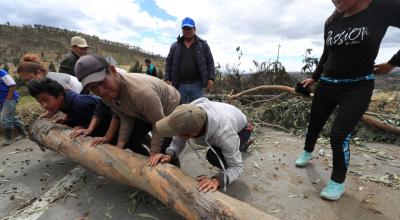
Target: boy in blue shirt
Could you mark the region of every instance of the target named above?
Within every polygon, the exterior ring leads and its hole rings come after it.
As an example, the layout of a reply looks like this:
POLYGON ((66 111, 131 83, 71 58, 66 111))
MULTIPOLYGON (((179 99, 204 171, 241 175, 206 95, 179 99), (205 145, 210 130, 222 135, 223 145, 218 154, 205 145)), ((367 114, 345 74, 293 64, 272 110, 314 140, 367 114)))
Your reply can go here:
MULTIPOLYGON (((78 94, 70 90, 66 90, 57 82, 48 78, 44 78, 39 80, 32 80, 28 85, 29 94, 34 97, 41 105, 45 109, 52 115, 53 115, 60 111, 69 116, 65 119, 58 120, 59 123, 65 124, 75 129, 74 130, 69 137, 74 138, 80 135, 88 135, 93 136, 92 146, 104 143, 116 144, 117 140, 120 121, 117 115, 113 113, 109 107, 103 103, 99 97, 85 94, 78 94)), ((143 143, 148 144, 148 140, 140 140, 137 138, 132 138, 125 146, 137 153, 148 156, 148 151, 143 147, 134 147, 143 143)), ((136 123, 145 123, 137 119, 136 123)))
MULTIPOLYGON (((28 85, 29 94, 36 99, 44 109, 45 109, 52 115, 53 115, 60 111, 69 116, 65 119, 56 120, 59 123, 65 124, 75 129, 91 127, 90 135, 95 136, 93 137, 100 136, 106 140, 105 142, 113 142, 113 141, 117 128, 107 133, 108 129, 112 123, 113 115, 110 109, 106 105, 101 102, 100 98, 94 96, 82 94, 78 94, 70 90, 66 90, 57 82, 48 78, 44 78, 39 80, 32 80, 28 85), (92 118, 96 118, 95 122, 91 124, 92 118)), ((115 123, 119 126, 119 121, 117 118, 115 123)))
POLYGON ((23 124, 16 116, 16 105, 18 101, 19 95, 16 91, 16 84, 12 77, 4 70, 0 69, 0 109, 1 113, 0 117, 1 125, 4 130, 4 140, 1 144, 1 146, 5 146, 10 145, 13 141, 13 129, 16 127, 21 134, 20 138, 24 138, 27 134, 23 124))

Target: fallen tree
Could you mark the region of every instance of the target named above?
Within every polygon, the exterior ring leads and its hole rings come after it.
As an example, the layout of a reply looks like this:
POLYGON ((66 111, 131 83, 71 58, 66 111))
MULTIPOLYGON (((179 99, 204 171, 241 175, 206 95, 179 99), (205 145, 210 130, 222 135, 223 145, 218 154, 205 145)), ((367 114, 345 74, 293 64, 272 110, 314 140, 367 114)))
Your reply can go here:
MULTIPOLYGON (((299 94, 295 92, 294 88, 286 86, 276 85, 267 85, 263 86, 259 86, 248 90, 246 90, 234 95, 228 95, 228 102, 232 102, 233 100, 243 96, 245 95, 249 95, 255 93, 269 91, 281 91, 286 92, 291 94, 308 98, 308 97, 299 94)), ((366 124, 395 134, 400 135, 400 128, 386 123, 378 120, 376 118, 369 116, 365 114, 362 118, 361 121, 366 124)))
POLYGON ((72 140, 68 135, 72 131, 69 127, 53 123, 44 119, 39 119, 32 124, 29 130, 29 135, 30 139, 36 142, 43 151, 47 148, 59 153, 68 158, 79 163, 83 166, 94 171, 100 175, 104 176, 116 181, 139 189, 147 192, 159 200, 168 207, 187 219, 259 219, 272 220, 277 219, 245 203, 219 192, 201 193, 196 188, 197 182, 191 177, 182 172, 179 168, 169 164, 160 164, 153 168, 147 166, 147 158, 141 155, 132 152, 119 149, 111 145, 105 144, 95 147, 90 147, 92 137, 80 137, 72 140))

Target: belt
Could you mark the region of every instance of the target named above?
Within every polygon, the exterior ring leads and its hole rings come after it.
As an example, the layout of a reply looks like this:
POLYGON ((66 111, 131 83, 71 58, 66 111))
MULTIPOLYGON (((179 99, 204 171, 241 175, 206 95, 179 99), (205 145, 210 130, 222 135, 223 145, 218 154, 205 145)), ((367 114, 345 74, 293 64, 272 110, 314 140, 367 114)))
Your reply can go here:
POLYGON ((364 76, 355 78, 345 79, 335 79, 330 77, 322 76, 321 75, 320 80, 325 82, 337 84, 338 83, 352 83, 362 81, 374 80, 375 78, 373 74, 371 74, 364 76))
POLYGON ((199 81, 200 80, 182 80, 181 83, 187 84, 191 84, 199 81))

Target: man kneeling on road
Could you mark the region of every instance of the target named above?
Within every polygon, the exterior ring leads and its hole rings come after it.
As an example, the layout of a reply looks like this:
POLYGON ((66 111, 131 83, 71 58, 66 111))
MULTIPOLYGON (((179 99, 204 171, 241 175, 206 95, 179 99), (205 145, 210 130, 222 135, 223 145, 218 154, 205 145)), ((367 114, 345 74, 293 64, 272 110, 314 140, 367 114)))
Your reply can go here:
POLYGON ((166 154, 157 154, 156 159, 162 163, 166 163, 178 157, 185 146, 187 139, 194 138, 197 144, 210 147, 206 154, 207 160, 213 165, 223 170, 220 174, 212 177, 200 176, 196 178, 199 183, 198 187, 199 191, 207 192, 210 190, 215 191, 222 185, 225 189, 227 185, 233 182, 242 174, 244 164, 242 160, 241 152, 246 151, 249 146, 253 141, 250 137, 253 129, 251 124, 240 110, 231 105, 224 103, 210 101, 206 98, 199 98, 190 104, 186 104, 179 106, 168 116, 156 123, 157 130, 162 136, 169 137, 174 136, 172 142, 171 146, 166 149, 166 154))

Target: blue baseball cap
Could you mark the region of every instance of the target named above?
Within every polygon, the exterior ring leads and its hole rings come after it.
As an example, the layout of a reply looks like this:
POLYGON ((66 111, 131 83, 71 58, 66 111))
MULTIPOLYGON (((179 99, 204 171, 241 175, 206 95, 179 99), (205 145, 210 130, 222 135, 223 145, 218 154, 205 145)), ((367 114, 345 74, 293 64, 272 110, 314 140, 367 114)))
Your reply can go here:
POLYGON ((195 23, 193 19, 188 17, 187 17, 182 20, 182 24, 181 26, 182 28, 186 27, 195 28, 195 23))

